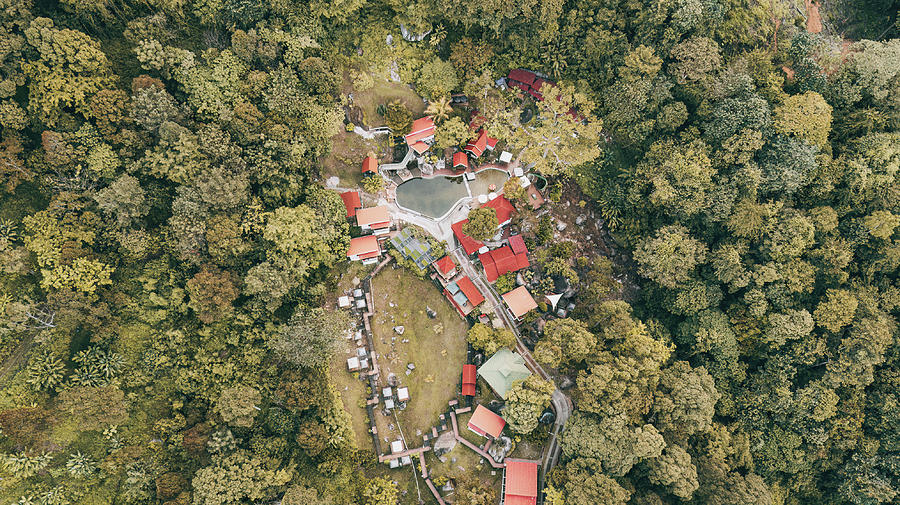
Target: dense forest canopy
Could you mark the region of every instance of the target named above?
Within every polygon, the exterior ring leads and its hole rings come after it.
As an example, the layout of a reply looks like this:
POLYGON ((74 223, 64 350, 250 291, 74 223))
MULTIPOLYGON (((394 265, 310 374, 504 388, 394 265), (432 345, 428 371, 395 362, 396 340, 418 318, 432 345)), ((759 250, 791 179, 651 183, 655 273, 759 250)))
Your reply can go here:
MULTIPOLYGON (((559 243, 543 264, 578 286, 578 305, 569 317, 549 322, 534 350, 536 359, 573 378, 574 413, 562 438, 562 462, 545 478, 547 504, 884 505, 900 501, 900 178, 900 39, 897 0, 804 2, 793 0, 461 0, 454 2, 427 0, 0 0, 0 173, 4 177, 0 205, 0 438, 2 503, 227 505, 253 503, 390 505, 399 499, 389 480, 375 477, 372 450, 355 445, 345 409, 324 368, 346 323, 323 299, 342 271, 351 233, 339 195, 322 187, 322 162, 344 124, 349 89, 365 89, 390 77, 413 86, 445 126, 436 139, 442 148, 466 142, 468 120, 450 116, 449 94, 465 92, 489 132, 508 140, 553 183, 569 185, 599 212, 623 254, 615 261, 581 258, 559 243), (494 80, 519 67, 542 71, 559 83, 559 98, 533 106, 544 121, 530 128, 517 127, 523 102, 494 87, 494 80), (627 295, 615 280, 634 271, 640 288, 627 295), (570 104, 585 116, 576 122, 565 114, 570 104)), ((528 396, 549 394, 552 384, 519 384, 510 403, 511 429, 529 432, 539 411, 528 396)), ((381 114, 396 133, 416 118, 386 99, 381 114)), ((478 328, 468 338, 499 349, 511 340, 478 328)), ((490 493, 459 492, 457 504, 482 504, 490 493)))

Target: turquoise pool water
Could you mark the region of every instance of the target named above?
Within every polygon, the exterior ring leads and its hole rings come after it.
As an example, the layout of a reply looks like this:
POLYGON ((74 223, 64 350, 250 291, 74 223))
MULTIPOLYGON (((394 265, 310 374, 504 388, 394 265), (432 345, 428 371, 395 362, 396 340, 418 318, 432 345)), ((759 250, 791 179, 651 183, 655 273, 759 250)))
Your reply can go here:
POLYGON ((476 197, 480 194, 487 194, 492 183, 499 191, 508 177, 505 171, 493 169, 488 169, 477 173, 475 181, 468 181, 469 190, 461 176, 453 177, 438 177, 427 179, 418 178, 409 180, 397 187, 397 202, 400 206, 434 218, 440 217, 452 208, 454 204, 462 198, 471 197, 476 197))

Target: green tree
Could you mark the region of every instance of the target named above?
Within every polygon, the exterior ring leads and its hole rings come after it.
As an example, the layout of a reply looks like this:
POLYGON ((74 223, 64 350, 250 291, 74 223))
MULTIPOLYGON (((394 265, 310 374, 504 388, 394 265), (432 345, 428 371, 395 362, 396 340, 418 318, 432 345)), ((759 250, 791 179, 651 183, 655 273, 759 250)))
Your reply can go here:
POLYGON ((832 122, 832 108, 821 95, 813 91, 808 91, 802 94, 789 96, 785 99, 784 103, 775 108, 774 128, 782 134, 799 138, 819 147, 823 147, 827 144, 832 122))
POLYGON ((223 389, 220 394, 216 406, 216 410, 225 422, 233 426, 248 428, 252 426, 259 409, 259 405, 261 401, 261 395, 258 389, 248 386, 240 385, 223 389))
POLYGON ((640 243, 634 253, 634 258, 638 262, 640 274, 668 288, 675 288, 689 280, 693 276, 697 266, 706 262, 707 248, 703 243, 691 237, 687 229, 676 224, 658 229, 653 236, 645 239, 640 243))
POLYGON ((192 480, 194 505, 239 505, 243 503, 265 500, 274 498, 276 487, 290 478, 268 468, 263 461, 242 451, 215 458, 211 465, 197 470, 192 480))
POLYGON ((556 368, 562 365, 574 365, 585 361, 595 356, 598 350, 598 344, 597 337, 588 330, 587 326, 584 322, 569 318, 563 318, 550 321, 545 325, 544 335, 535 348, 535 356, 537 360, 556 368))
POLYGON ((624 476, 638 463, 647 459, 658 457, 666 446, 665 440, 653 425, 634 426, 629 424, 625 416, 621 414, 610 417, 598 418, 590 414, 576 411, 569 420, 561 441, 563 455, 567 458, 589 458, 599 460, 602 464, 603 473, 615 477, 624 476))
POLYGON ((467 124, 462 121, 459 117, 453 117, 441 124, 440 128, 437 128, 435 135, 435 147, 442 150, 448 148, 461 146, 473 135, 467 124))
POLYGON ((116 386, 97 387, 85 386, 76 386, 63 391, 59 396, 59 410, 67 415, 67 419, 75 425, 79 430, 88 431, 95 431, 122 424, 128 417, 127 407, 124 392, 116 386))
POLYGON ((536 375, 531 375, 526 379, 514 382, 507 394, 506 401, 506 409, 504 413, 504 418, 512 430, 524 434, 531 433, 538 425, 538 418, 543 410, 550 405, 551 395, 556 388, 552 381, 542 379, 536 375))
POLYGON ((468 222, 463 225, 462 232, 476 240, 488 240, 496 234, 499 224, 495 209, 483 207, 470 211, 468 215, 468 222))
POLYGON ((399 494, 396 486, 389 480, 380 476, 379 478, 369 479, 364 488, 362 494, 365 505, 396 505, 399 498, 399 494))
POLYGON ((623 505, 628 502, 632 494, 613 479, 601 472, 600 467, 600 462, 594 459, 586 458, 578 458, 565 465, 569 474, 569 479, 565 487, 567 504, 598 503, 596 504, 623 505))
POLYGON ((213 267, 207 267, 193 276, 186 285, 189 296, 189 306, 202 322, 209 324, 230 316, 234 311, 232 303, 237 297, 239 293, 232 280, 230 274, 221 271, 213 267))
POLYGON ((467 332, 467 340, 475 349, 480 350, 487 355, 492 355, 502 348, 513 348, 516 342, 514 334, 509 330, 505 328, 493 328, 487 325, 480 323, 475 323, 467 332))
POLYGON ((858 306, 858 301, 849 290, 835 289, 828 289, 824 298, 818 304, 813 315, 817 325, 833 333, 841 332, 839 331, 852 322, 855 313, 858 306))
POLYGON ((668 445, 660 456, 648 461, 648 478, 653 484, 665 487, 668 491, 682 500, 690 500, 695 492, 699 487, 696 468, 687 452, 677 445, 668 445))
POLYGON ((432 100, 435 100, 448 95, 458 86, 459 82, 453 64, 436 57, 421 65, 418 70, 415 81, 417 89, 421 95, 432 100))
POLYGON ((385 110, 383 115, 387 126, 391 131, 394 136, 403 136, 410 132, 412 125, 412 115, 408 108, 400 101, 396 100, 389 103, 385 106, 385 110))
POLYGON ((660 379, 653 411, 658 420, 657 424, 665 431, 675 434, 691 435, 708 431, 711 425, 716 403, 720 396, 716 389, 712 378, 703 367, 693 369, 686 361, 678 361, 663 371, 660 379))
POLYGON ((599 120, 591 117, 594 105, 585 95, 577 92, 570 86, 554 86, 546 84, 541 89, 542 94, 549 98, 536 103, 538 111, 535 120, 516 129, 510 142, 521 147, 520 157, 533 165, 536 171, 548 176, 558 174, 572 174, 575 167, 592 161, 600 156, 599 140, 602 125, 599 120))

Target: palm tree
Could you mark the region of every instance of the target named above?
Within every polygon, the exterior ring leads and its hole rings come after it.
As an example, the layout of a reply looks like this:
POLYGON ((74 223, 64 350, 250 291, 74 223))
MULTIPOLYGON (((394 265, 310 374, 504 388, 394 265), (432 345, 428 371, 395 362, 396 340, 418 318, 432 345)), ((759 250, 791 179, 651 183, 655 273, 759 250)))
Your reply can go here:
POLYGON ((426 114, 432 116, 434 120, 438 124, 449 118, 450 115, 453 111, 450 97, 445 95, 433 101, 431 101, 425 111, 426 114))

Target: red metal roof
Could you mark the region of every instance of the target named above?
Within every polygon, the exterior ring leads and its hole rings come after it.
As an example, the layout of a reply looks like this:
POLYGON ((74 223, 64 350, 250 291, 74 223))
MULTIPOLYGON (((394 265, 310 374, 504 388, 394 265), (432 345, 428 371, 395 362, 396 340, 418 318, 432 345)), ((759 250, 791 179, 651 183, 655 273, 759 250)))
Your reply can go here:
POLYGON ((495 282, 499 276, 530 266, 526 254, 515 254, 509 246, 503 246, 478 256, 484 268, 486 277, 489 282, 495 282))
POLYGON ((420 141, 418 141, 413 144, 410 147, 420 155, 429 149, 430 146, 424 142, 420 141))
POLYGON ((523 69, 515 69, 510 71, 508 75, 508 79, 515 80, 530 86, 534 83, 537 77, 534 73, 523 69))
POLYGON ((521 235, 514 235, 509 237, 509 244, 515 254, 520 254, 527 253, 528 251, 523 238, 521 235))
POLYGON ((475 307, 481 304, 485 298, 474 284, 468 276, 464 276, 456 281, 458 286, 468 300, 471 306, 475 307))
POLYGON ((504 505, 535 505, 538 492, 538 466, 537 462, 507 459, 505 463, 505 482, 504 505))
POLYGON ((472 154, 476 158, 481 156, 485 150, 487 146, 487 135, 485 131, 481 130, 477 138, 469 141, 466 146, 464 150, 472 154))
POLYGON ((349 248, 347 254, 348 257, 356 256, 360 259, 366 259, 380 255, 381 251, 376 236, 372 235, 361 237, 351 239, 349 248))
POLYGON ((490 251, 479 255, 479 259, 484 269, 486 278, 490 282, 495 282, 499 276, 494 258, 490 251))
POLYGON ((417 142, 424 140, 434 135, 435 131, 435 126, 432 117, 428 116, 425 116, 414 121, 412 125, 411 132, 405 136, 406 141, 409 146, 413 146, 417 142))
POLYGON ((363 227, 367 226, 374 229, 388 227, 391 225, 391 220, 388 208, 385 206, 375 206, 377 207, 363 208, 358 209, 356 213, 357 222, 358 226, 363 227))
POLYGON ((503 418, 494 413, 482 405, 478 405, 475 411, 467 424, 468 428, 471 429, 477 433, 495 438, 499 437, 506 423, 503 418))
POLYGON ((474 385, 476 382, 477 373, 477 369, 475 365, 469 364, 463 365, 462 381, 463 385, 468 384, 474 385))
POLYGON ((434 262, 435 267, 442 275, 446 275, 450 272, 455 269, 456 265, 450 256, 445 256, 440 259, 434 262))
POLYGON ((501 296, 505 302, 506 302, 510 310, 517 319, 520 318, 533 309, 537 308, 537 304, 525 286, 520 286, 501 296))
POLYGON ((468 158, 465 152, 457 152, 453 154, 452 161, 452 166, 454 167, 461 166, 468 169, 468 158))
POLYGON ((504 196, 500 195, 484 204, 482 207, 487 207, 495 209, 497 215, 498 223, 502 225, 509 221, 515 210, 514 206, 504 196))
POLYGON ((476 394, 476 386, 473 384, 462 384, 462 394, 465 396, 475 396, 476 394))
POLYGON ((495 148, 499 140, 488 136, 486 140, 486 145, 487 149, 492 150, 495 148))
POLYGON ((365 173, 370 173, 377 174, 378 170, 378 163, 375 157, 371 156, 367 156, 363 161, 362 168, 362 173, 367 174, 365 173))
POLYGON ((468 218, 452 224, 451 227, 455 236, 462 246, 468 255, 470 255, 478 251, 484 245, 483 242, 476 240, 463 233, 462 228, 464 224, 468 222, 468 218))
POLYGON ((550 81, 546 80, 542 78, 537 78, 531 85, 532 89, 540 93, 541 88, 545 84, 554 84, 550 81))
POLYGON ((347 217, 352 217, 356 215, 356 210, 362 207, 361 203, 361 199, 358 191, 347 191, 340 194, 346 209, 347 217))

